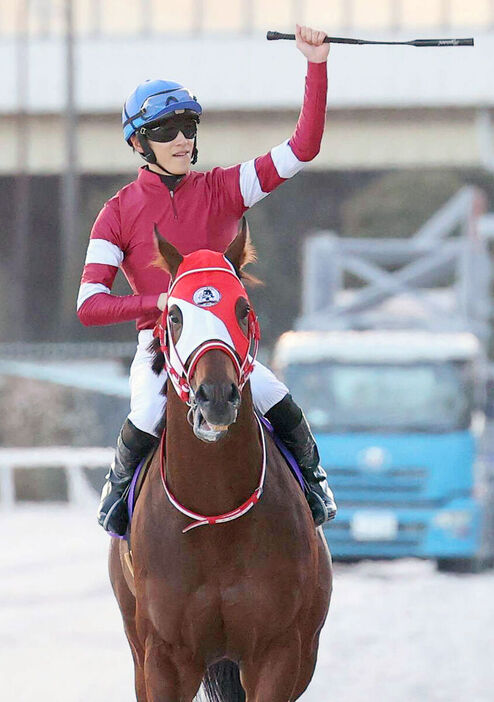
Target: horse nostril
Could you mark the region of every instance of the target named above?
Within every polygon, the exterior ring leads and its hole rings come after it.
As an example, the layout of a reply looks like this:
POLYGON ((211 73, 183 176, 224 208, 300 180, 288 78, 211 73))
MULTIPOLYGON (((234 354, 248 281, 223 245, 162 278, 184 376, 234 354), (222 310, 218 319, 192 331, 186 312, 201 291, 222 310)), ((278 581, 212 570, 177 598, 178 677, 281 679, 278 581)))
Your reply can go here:
POLYGON ((209 386, 204 383, 202 383, 199 387, 196 392, 196 400, 204 402, 209 402, 211 399, 211 390, 209 386))
POLYGON ((230 394, 228 400, 229 402, 234 404, 239 402, 240 400, 240 393, 238 388, 233 382, 231 385, 230 394))
POLYGON ((197 402, 204 404, 221 404, 225 403, 236 405, 240 403, 240 393, 237 387, 234 383, 228 384, 217 384, 201 383, 197 389, 195 394, 197 402))

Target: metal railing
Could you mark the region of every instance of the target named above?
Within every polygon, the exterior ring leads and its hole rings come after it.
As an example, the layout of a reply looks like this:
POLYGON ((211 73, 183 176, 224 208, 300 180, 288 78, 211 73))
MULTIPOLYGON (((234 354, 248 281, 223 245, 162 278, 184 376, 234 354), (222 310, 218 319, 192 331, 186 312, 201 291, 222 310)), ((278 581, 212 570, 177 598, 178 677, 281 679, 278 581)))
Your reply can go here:
POLYGON ((50 361, 54 360, 107 359, 125 359, 134 357, 136 349, 136 341, 130 342, 24 342, 0 343, 0 359, 15 360, 41 360, 50 361))
POLYGON ((494 0, 379 0, 271 0, 269 4, 262 0, 182 0, 175 2, 168 0, 135 0, 131 3, 120 0, 25 0, 21 3, 10 0, 0 0, 0 39, 15 35, 25 27, 30 36, 40 38, 62 36, 64 24, 64 8, 67 2, 73 2, 76 36, 111 38, 120 36, 135 37, 180 34, 191 36, 212 34, 217 35, 262 33, 268 29, 289 30, 297 22, 325 28, 335 34, 342 31, 398 32, 404 30, 442 31, 457 28, 493 29, 494 25, 494 0), (28 11, 27 19, 22 11, 26 4, 28 11))
POLYGON ((82 506, 96 502, 94 489, 90 485, 84 473, 84 468, 94 469, 109 465, 113 457, 113 450, 109 448, 40 447, 36 448, 0 448, 0 506, 4 509, 11 509, 16 505, 17 497, 15 482, 15 471, 19 469, 59 468, 65 469, 67 480, 67 496, 70 503, 82 506))
POLYGON ((448 201, 410 238, 339 238, 332 232, 319 232, 305 241, 303 284, 303 313, 296 323, 297 329, 335 329, 403 327, 403 323, 437 331, 471 331, 487 344, 490 340, 492 321, 490 242, 489 218, 483 222, 486 205, 485 194, 474 186, 464 186, 448 201), (391 313, 382 303, 393 299, 400 300, 400 315, 391 313), (359 280, 361 287, 346 287, 350 275, 359 280), (438 290, 443 290, 443 304, 438 297, 438 290), (448 301, 447 314, 444 304, 448 301))

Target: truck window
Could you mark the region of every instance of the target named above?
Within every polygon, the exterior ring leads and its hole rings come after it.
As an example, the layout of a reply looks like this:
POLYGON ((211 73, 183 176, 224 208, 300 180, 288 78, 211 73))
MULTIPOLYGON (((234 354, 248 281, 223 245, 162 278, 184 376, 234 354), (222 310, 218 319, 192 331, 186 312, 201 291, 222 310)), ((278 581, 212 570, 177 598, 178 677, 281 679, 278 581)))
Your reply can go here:
POLYGON ((285 370, 285 378, 294 398, 300 403, 315 431, 410 431, 439 432, 461 430, 469 427, 473 408, 473 383, 469 364, 449 362, 445 363, 420 363, 407 365, 377 364, 345 364, 329 362, 290 364, 285 370))

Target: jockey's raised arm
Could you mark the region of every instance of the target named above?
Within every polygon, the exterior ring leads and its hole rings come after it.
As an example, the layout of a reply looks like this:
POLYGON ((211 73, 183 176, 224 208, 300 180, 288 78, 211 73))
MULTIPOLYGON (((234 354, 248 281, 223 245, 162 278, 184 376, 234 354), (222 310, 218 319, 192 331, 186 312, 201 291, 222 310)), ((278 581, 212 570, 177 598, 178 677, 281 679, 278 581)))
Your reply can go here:
POLYGON ((275 189, 280 184, 300 171, 306 163, 314 159, 319 152, 325 124, 327 93, 327 61, 330 45, 323 43, 327 33, 296 25, 296 46, 308 60, 304 98, 299 118, 294 132, 291 137, 281 144, 273 148, 265 155, 242 164, 240 168, 240 184, 245 206, 250 207, 275 189))
POLYGON ((305 95, 299 118, 294 132, 290 138, 273 148, 264 155, 241 164, 239 174, 240 188, 243 200, 244 210, 258 202, 289 178, 299 172, 305 165, 316 157, 319 152, 325 124, 327 89, 327 62, 317 63, 309 62, 305 82, 305 95))

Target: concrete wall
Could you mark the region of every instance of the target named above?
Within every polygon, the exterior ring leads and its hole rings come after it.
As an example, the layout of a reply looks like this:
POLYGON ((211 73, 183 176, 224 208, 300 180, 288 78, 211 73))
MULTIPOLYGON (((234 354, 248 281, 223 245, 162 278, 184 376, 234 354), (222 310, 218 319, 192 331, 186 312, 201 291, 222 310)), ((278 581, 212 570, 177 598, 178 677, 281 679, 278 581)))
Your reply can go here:
MULTIPOLYGON (((489 122, 491 110, 459 109, 346 110, 329 108, 326 129, 320 154, 308 170, 362 170, 395 167, 426 167, 435 166, 480 167, 488 161, 492 131, 489 122)), ((236 113, 209 112, 201 122, 199 137, 200 158, 197 167, 202 170, 218 165, 227 166, 261 154, 290 136, 297 119, 297 110, 288 111, 236 113)), ((130 173, 144 163, 123 141, 118 114, 81 115, 78 130, 78 163, 81 171, 87 173, 130 173)), ((29 144, 28 168, 30 172, 52 174, 60 172, 64 161, 64 136, 61 116, 55 115, 31 115, 22 136, 29 144)), ((16 170, 16 119, 12 116, 0 116, 0 173, 10 173, 16 170)))

